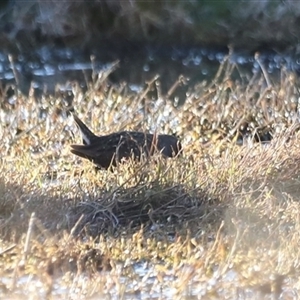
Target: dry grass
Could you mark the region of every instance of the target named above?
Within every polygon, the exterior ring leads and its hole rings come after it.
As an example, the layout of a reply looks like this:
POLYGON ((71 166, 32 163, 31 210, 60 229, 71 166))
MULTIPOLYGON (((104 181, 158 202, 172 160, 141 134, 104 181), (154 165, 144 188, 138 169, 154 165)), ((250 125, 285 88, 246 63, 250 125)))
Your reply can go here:
POLYGON ((69 151, 69 144, 79 141, 79 135, 73 122, 66 112, 72 108, 66 106, 62 95, 36 101, 32 98, 2 99, 0 114, 1 155, 0 164, 1 177, 0 182, 0 262, 1 266, 0 293, 8 299, 17 299, 21 297, 90 299, 101 296, 118 295, 120 299, 162 294, 161 298, 186 299, 200 294, 205 298, 239 297, 243 300, 249 292, 252 298, 273 296, 294 299, 298 293, 300 225, 299 218, 299 190, 300 144, 298 134, 298 83, 296 78, 283 70, 282 81, 266 86, 264 77, 245 79, 244 83, 232 80, 233 67, 225 61, 212 84, 199 83, 189 94, 184 105, 177 108, 167 99, 174 90, 154 101, 148 98, 148 92, 156 85, 152 82, 139 94, 128 94, 125 86, 110 86, 104 76, 98 76, 85 95, 73 85, 74 98, 73 105, 79 115, 93 131, 102 134, 123 129, 147 130, 179 134, 184 146, 184 154, 178 158, 165 160, 158 155, 148 160, 117 165, 113 172, 101 171, 95 172, 91 163, 74 156, 69 151), (267 132, 273 139, 266 143, 254 142, 267 132))

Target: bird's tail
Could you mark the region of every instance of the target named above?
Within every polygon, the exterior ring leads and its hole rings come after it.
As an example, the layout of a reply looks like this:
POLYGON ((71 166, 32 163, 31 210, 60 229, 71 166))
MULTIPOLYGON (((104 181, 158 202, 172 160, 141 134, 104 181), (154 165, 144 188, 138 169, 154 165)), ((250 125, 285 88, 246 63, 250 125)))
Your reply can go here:
POLYGON ((74 120, 76 123, 81 132, 83 144, 86 145, 90 145, 95 138, 97 138, 97 136, 92 132, 91 131, 76 115, 77 114, 72 113, 74 120))

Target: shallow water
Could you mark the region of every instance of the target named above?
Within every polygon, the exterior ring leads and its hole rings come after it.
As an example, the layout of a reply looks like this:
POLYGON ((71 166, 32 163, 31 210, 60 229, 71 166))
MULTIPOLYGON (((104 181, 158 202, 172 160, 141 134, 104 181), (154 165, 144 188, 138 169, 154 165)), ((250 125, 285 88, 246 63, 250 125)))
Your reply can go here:
POLYGON ((113 300, 124 299, 163 299, 167 300, 178 299, 190 300, 199 299, 298 299, 298 293, 289 280, 284 281, 280 294, 276 294, 272 291, 265 294, 260 286, 248 286, 244 283, 238 282, 241 278, 237 272, 231 269, 221 275, 218 269, 208 278, 206 274, 201 274, 188 265, 182 266, 180 273, 187 274, 193 271, 195 275, 182 286, 182 281, 185 277, 179 278, 174 275, 176 271, 170 269, 168 274, 160 277, 156 268, 147 264, 138 263, 133 266, 133 274, 127 277, 121 274, 124 266, 118 266, 114 272, 101 272, 91 277, 85 274, 77 275, 69 273, 62 277, 55 279, 52 283, 52 288, 49 289, 47 283, 43 279, 32 276, 24 276, 17 279, 14 289, 9 291, 13 281, 7 278, 1 278, 1 284, 9 289, 5 292, 0 288, 0 295, 1 299, 19 299, 23 298, 32 299, 46 299, 50 294, 55 299, 109 299, 113 300))
MULTIPOLYGON (((178 97, 183 98, 189 87, 205 79, 210 80, 216 73, 220 64, 228 53, 226 49, 193 48, 175 47, 142 47, 137 51, 131 54, 113 53, 109 57, 100 51, 91 51, 94 56, 72 49, 55 49, 45 46, 35 51, 29 55, 25 54, 20 55, 10 60, 7 55, 0 53, 0 80, 3 86, 16 82, 21 93, 28 94, 31 85, 35 90, 37 95, 44 93, 53 94, 58 83, 62 89, 71 89, 71 82, 79 81, 83 89, 92 77, 92 72, 97 73, 108 68, 113 61, 120 60, 119 67, 108 78, 114 83, 127 82, 132 91, 136 91, 148 81, 152 79, 158 74, 160 79, 162 92, 166 93, 181 74, 188 78, 188 84, 175 91, 178 97)), ((282 65, 291 70, 299 70, 299 61, 290 55, 283 55, 273 52, 262 52, 260 58, 268 73, 278 77, 282 65)), ((262 70, 252 54, 244 52, 236 52, 230 55, 230 61, 239 67, 237 77, 244 76, 250 76, 262 70)))

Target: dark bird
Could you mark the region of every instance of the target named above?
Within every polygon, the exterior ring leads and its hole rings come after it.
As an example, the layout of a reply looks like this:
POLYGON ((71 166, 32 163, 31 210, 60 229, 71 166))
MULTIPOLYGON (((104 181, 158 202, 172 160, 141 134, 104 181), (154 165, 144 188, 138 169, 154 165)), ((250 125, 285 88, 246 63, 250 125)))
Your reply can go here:
POLYGON ((98 167, 106 169, 110 168, 110 166, 114 166, 123 159, 131 157, 138 160, 141 158, 143 152, 147 157, 154 154, 156 150, 166 157, 174 157, 181 152, 181 144, 175 136, 161 134, 163 135, 148 134, 143 132, 131 131, 123 131, 101 136, 97 136, 89 130, 87 126, 74 114, 73 115, 74 119, 80 130, 82 135, 83 145, 71 145, 71 152, 74 154, 92 161, 98 167))

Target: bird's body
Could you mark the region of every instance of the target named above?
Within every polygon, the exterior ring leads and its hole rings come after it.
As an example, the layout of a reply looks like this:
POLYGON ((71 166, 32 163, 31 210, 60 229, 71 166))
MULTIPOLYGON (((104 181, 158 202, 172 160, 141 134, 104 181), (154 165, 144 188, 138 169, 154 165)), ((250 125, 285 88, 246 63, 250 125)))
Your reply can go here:
POLYGON ((103 136, 97 136, 89 130, 85 124, 75 115, 72 115, 81 132, 83 141, 83 145, 71 145, 71 152, 81 157, 88 159, 101 168, 107 169, 111 166, 114 166, 123 159, 126 159, 132 157, 136 159, 140 159, 143 153, 147 156, 153 155, 157 149, 163 156, 170 157, 176 156, 181 150, 181 145, 177 138, 171 135, 157 135, 134 131, 122 131, 103 136))

